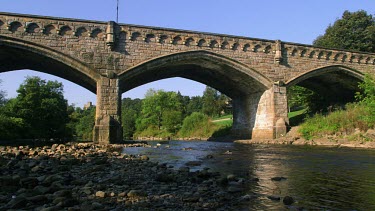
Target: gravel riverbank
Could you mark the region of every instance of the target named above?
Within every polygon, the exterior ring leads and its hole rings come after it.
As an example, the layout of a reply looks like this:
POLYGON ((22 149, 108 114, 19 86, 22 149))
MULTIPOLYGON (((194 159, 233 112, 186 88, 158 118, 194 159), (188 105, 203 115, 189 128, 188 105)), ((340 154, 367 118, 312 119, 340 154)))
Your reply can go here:
POLYGON ((244 193, 245 187, 251 180, 237 177, 233 175, 221 175, 206 169, 192 173, 188 167, 182 167, 178 170, 174 170, 165 164, 161 164, 150 161, 148 157, 143 155, 126 155, 120 153, 123 147, 143 147, 148 145, 142 144, 112 145, 101 146, 88 143, 69 143, 63 144, 33 148, 26 146, 13 147, 7 146, 0 146, 0 210, 41 210, 45 211, 60 210, 235 210, 235 207, 243 202, 251 200, 254 196, 244 193))
POLYGON ((235 143, 248 144, 271 144, 294 145, 309 145, 316 146, 339 147, 361 148, 370 149, 375 149, 375 130, 371 129, 366 132, 362 132, 358 131, 351 136, 355 135, 358 139, 349 142, 349 136, 344 136, 328 135, 324 137, 320 138, 316 138, 311 140, 307 140, 302 137, 298 132, 298 127, 294 127, 286 136, 276 139, 272 139, 266 140, 268 139, 258 140, 253 139, 251 140, 238 140, 234 141, 235 143))

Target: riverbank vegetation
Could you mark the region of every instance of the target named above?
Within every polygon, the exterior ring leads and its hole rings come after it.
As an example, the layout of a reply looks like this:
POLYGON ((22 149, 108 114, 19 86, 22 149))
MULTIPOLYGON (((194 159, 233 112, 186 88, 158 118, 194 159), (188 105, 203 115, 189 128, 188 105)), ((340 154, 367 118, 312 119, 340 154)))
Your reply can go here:
MULTIPOLYGON (((89 106, 82 109, 73 105, 69 105, 63 94, 63 85, 56 81, 45 81, 38 77, 27 77, 18 90, 18 94, 16 98, 10 99, 6 99, 6 93, 0 90, 0 140, 29 139, 52 140, 92 140, 92 133, 95 121, 95 106, 89 106)), ((122 101, 122 113, 123 135, 123 140, 140 137, 157 138, 208 138, 219 131, 229 126, 212 123, 212 118, 217 118, 223 115, 231 114, 230 99, 216 90, 207 86, 202 96, 183 96, 178 92, 168 92, 161 90, 156 90, 150 89, 146 94, 144 99, 136 99, 124 98, 122 101)))
POLYGON ((364 82, 359 85, 361 92, 358 92, 356 96, 357 102, 347 104, 343 109, 339 109, 325 114, 321 113, 318 113, 313 116, 309 118, 305 119, 305 122, 301 126, 299 131, 305 139, 310 139, 318 137, 323 137, 327 135, 348 135, 353 134, 356 130, 363 131, 374 128, 375 124, 375 82, 373 76, 367 75, 365 78, 364 82))
MULTIPOLYGON (((178 92, 166 92, 162 90, 149 90, 142 101, 133 122, 126 123, 133 128, 134 133, 129 135, 145 138, 145 137, 170 138, 210 138, 216 131, 226 127, 212 123, 212 118, 221 116, 226 114, 231 113, 230 104, 230 99, 213 88, 206 87, 202 97, 198 96, 193 97, 183 96, 178 92)), ((123 112, 127 112, 128 107, 124 107, 123 112)), ((127 101, 131 101, 131 99, 127 99, 127 101)))

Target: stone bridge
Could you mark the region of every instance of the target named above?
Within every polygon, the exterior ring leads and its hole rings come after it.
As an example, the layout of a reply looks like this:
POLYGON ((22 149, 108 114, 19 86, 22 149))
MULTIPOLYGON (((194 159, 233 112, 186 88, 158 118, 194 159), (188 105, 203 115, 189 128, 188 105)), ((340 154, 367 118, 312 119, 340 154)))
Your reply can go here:
POLYGON ((290 43, 277 40, 269 40, 191 31, 105 22, 5 13, 0 13, 0 72, 29 69, 51 74, 61 77, 84 87, 97 94, 97 106, 93 140, 99 143, 111 143, 122 139, 121 121, 120 114, 121 94, 131 89, 149 82, 172 77, 182 77, 203 83, 216 89, 232 98, 233 102, 234 121, 232 129, 233 135, 243 138, 274 138, 284 134, 288 125, 286 87, 297 84, 317 91, 333 101, 341 101, 352 97, 357 88, 357 83, 362 80, 365 73, 375 74, 375 54, 314 47, 309 45, 290 43))

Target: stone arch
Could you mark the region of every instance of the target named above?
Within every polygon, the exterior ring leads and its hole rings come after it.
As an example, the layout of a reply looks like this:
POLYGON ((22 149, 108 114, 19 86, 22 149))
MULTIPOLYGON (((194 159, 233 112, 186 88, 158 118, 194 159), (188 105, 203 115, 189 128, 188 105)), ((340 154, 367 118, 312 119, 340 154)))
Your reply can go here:
POLYGON ((45 26, 43 30, 43 32, 45 35, 56 34, 57 32, 57 30, 55 26, 51 24, 50 24, 46 26, 45 26))
POLYGON ((297 54, 298 50, 295 48, 293 48, 293 49, 290 53, 291 56, 295 56, 297 54))
POLYGON ((26 28, 26 32, 31 33, 38 33, 40 29, 39 25, 35 23, 30 23, 28 24, 27 24, 26 28))
POLYGON ((59 35, 63 36, 72 35, 73 33, 72 28, 69 26, 65 25, 61 27, 59 31, 59 35))
POLYGON ((148 43, 157 41, 156 40, 156 36, 153 34, 147 34, 145 38, 145 42, 148 43))
POLYGON ((211 40, 209 46, 211 48, 217 48, 219 43, 215 40, 211 40))
POLYGON ((103 30, 100 29, 100 28, 96 28, 93 30, 92 31, 90 35, 92 38, 96 38, 100 39, 103 38, 104 34, 103 30))
POLYGON ((253 53, 254 52, 258 52, 261 47, 262 46, 258 44, 256 45, 252 48, 253 53))
POLYGON ((322 59, 324 57, 325 51, 320 51, 317 56, 317 59, 322 59))
POLYGON ((316 56, 316 51, 314 50, 310 52, 308 57, 310 58, 314 58, 315 54, 316 56))
POLYGON ((243 64, 224 56, 207 51, 189 51, 181 53, 173 54, 152 59, 122 72, 119 75, 122 92, 124 92, 146 83, 166 78, 177 77, 181 77, 197 81, 213 87, 230 96, 241 94, 250 94, 256 92, 265 90, 272 86, 272 82, 267 77, 243 64))
POLYGON ((159 39, 159 43, 164 44, 168 38, 168 36, 166 35, 160 35, 159 39))
POLYGON ((223 41, 225 42, 222 42, 221 47, 220 45, 221 49, 223 49, 224 50, 228 48, 228 46, 230 46, 228 42, 227 41, 223 41))
POLYGON ((365 64, 369 64, 369 63, 371 59, 371 57, 366 57, 365 62, 365 64))
POLYGON ((344 53, 340 52, 338 52, 334 55, 333 60, 336 61, 341 61, 342 56, 343 58, 344 53))
POLYGON ((178 45, 182 43, 182 40, 180 36, 176 36, 172 39, 174 40, 171 40, 171 44, 176 45, 178 45))
POLYGON ((139 32, 133 32, 131 35, 130 40, 132 41, 136 41, 140 39, 141 37, 141 33, 139 32))
POLYGON ((233 44, 231 48, 233 49, 231 50, 237 50, 239 48, 240 44, 236 42, 236 43, 233 44))
POLYGON ((354 100, 355 92, 359 91, 358 86, 358 82, 362 81, 364 76, 361 72, 351 68, 341 65, 333 65, 331 66, 326 66, 310 70, 290 79, 290 80, 286 82, 286 86, 290 87, 294 85, 298 85, 315 91, 322 96, 328 101, 333 104, 349 102, 354 100))
POLYGON ((89 35, 87 34, 89 34, 87 29, 84 27, 80 27, 76 29, 75 36, 80 37, 85 37, 89 35))
POLYGON ((62 53, 44 46, 23 40, 15 39, 16 38, 6 39, 1 39, 0 52, 0 72, 14 71, 18 70, 27 69, 33 70, 50 74, 63 78, 79 85, 89 90, 94 93, 96 93, 96 82, 99 80, 100 76, 96 71, 88 67, 78 60, 62 53))
POLYGON ((300 56, 301 57, 305 57, 307 50, 305 49, 303 49, 300 53, 299 57, 300 56))
POLYGON ((247 44, 244 45, 243 50, 245 52, 247 52, 249 50, 250 46, 251 45, 247 43, 247 44))
POLYGON ((206 40, 204 39, 200 39, 197 44, 198 47, 204 47, 205 43, 206 45, 206 40))
POLYGON ((272 49, 270 45, 267 45, 263 50, 263 52, 267 54, 271 52, 271 48, 272 49))
POLYGON ((352 63, 353 63, 356 57, 355 55, 351 55, 349 58, 349 62, 352 63))
POLYGON ((16 21, 13 21, 9 23, 9 28, 8 26, 9 31, 13 32, 13 33, 17 31, 22 31, 23 27, 23 26, 20 22, 16 21))
POLYGON ((193 38, 190 37, 185 40, 185 44, 186 46, 190 46, 194 45, 195 41, 193 38))

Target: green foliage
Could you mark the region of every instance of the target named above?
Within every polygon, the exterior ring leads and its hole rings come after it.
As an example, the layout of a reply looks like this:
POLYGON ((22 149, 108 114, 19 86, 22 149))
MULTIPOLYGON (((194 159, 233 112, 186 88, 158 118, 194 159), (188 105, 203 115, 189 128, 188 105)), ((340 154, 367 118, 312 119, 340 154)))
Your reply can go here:
POLYGON ((203 113, 194 112, 189 116, 184 119, 181 130, 180 129, 179 135, 182 137, 211 137, 212 135, 219 127, 212 123, 207 115, 201 114, 203 113))
POLYGON ((320 137, 328 134, 350 134, 357 128, 362 131, 366 131, 367 129, 374 128, 375 124, 375 84, 373 76, 367 75, 365 78, 364 82, 359 85, 362 92, 357 94, 357 98, 361 101, 357 103, 346 104, 346 110, 340 110, 333 112, 328 115, 317 114, 311 118, 307 119, 301 126, 300 131, 305 139, 310 139, 314 137, 320 137))
MULTIPOLYGON (((151 89, 146 93, 144 101, 142 99, 141 111, 136 115, 134 111, 126 111, 123 114, 123 118, 131 119, 129 125, 131 125, 134 121, 134 116, 136 116, 135 125, 135 133, 131 132, 136 137, 210 137, 214 131, 224 126, 213 124, 208 118, 208 116, 201 113, 197 116, 197 113, 205 109, 205 111, 211 115, 219 116, 226 106, 226 102, 230 99, 212 88, 207 87, 203 97, 198 96, 190 98, 187 96, 183 96, 178 92, 166 92, 162 90, 155 90, 151 89), (189 128, 191 125, 194 129, 189 128), (194 122, 191 118, 195 118, 194 122)), ((132 131, 133 127, 125 129, 124 126, 124 134, 128 131, 132 131)), ((123 120, 124 125, 127 120, 123 120)))
POLYGON ((374 127, 375 123, 375 80, 374 76, 370 75, 365 75, 364 81, 363 82, 359 84, 359 88, 363 91, 359 93, 357 93, 356 98, 361 101, 359 103, 363 104, 368 111, 369 115, 361 117, 365 121, 366 121, 369 127, 374 127))
POLYGON ((324 111, 329 105, 328 101, 318 94, 318 93, 306 88, 300 86, 294 85, 296 86, 289 87, 287 91, 287 94, 289 110, 290 111, 305 109, 307 113, 314 113, 318 111, 323 108, 324 111))
POLYGON ((168 111, 164 111, 163 113, 162 120, 162 124, 165 129, 169 132, 173 134, 176 134, 179 130, 181 127, 182 122, 183 118, 182 118, 183 116, 181 111, 170 110, 168 111))
POLYGON ((208 86, 206 86, 206 88, 203 94, 202 101, 203 99, 202 112, 205 114, 211 117, 216 117, 221 115, 221 112, 225 110, 226 105, 226 101, 230 100, 229 99, 228 97, 222 94, 216 90, 208 86))
POLYGON ((334 24, 329 26, 326 30, 324 35, 320 36, 312 43, 316 46, 331 48, 345 49, 349 50, 353 50, 369 52, 375 52, 375 19, 364 10, 359 10, 361 11, 353 12, 345 11, 343 14, 341 19, 336 20, 334 24))
POLYGON ((91 141, 93 138, 93 134, 92 134, 95 123, 95 117, 96 109, 95 107, 91 107, 85 110, 77 109, 78 112, 79 110, 78 117, 78 121, 75 127, 76 134, 79 139, 87 141, 91 141))
POLYGON ((145 98, 142 102, 142 109, 140 118, 136 124, 137 131, 141 131, 146 129, 152 126, 158 128, 158 130, 162 130, 163 116, 164 112, 168 112, 176 110, 181 112, 181 104, 177 97, 177 93, 173 92, 166 92, 162 90, 155 91, 151 89, 147 91, 145 98))
POLYGON ((364 131, 370 128, 368 123, 362 118, 371 114, 365 105, 359 104, 353 103, 355 104, 347 104, 346 109, 342 110, 335 111, 327 115, 317 114, 310 118, 306 119, 304 123, 301 126, 299 131, 305 139, 310 139, 316 137, 322 137, 325 135, 331 135, 338 134, 336 135, 349 134, 351 133, 357 128, 364 131))
POLYGON ((189 115, 193 113, 194 112, 201 112, 202 110, 203 105, 203 101, 202 97, 198 96, 195 96, 191 97, 189 102, 187 106, 187 115, 189 115))
POLYGON ((136 99, 124 98, 122 101, 122 118, 123 134, 123 138, 126 139, 131 139, 133 136, 136 130, 136 123, 137 119, 140 115, 142 107, 142 102, 140 99, 136 99))
POLYGON ((23 119, 16 122, 23 122, 24 125, 22 133, 22 138, 61 138, 71 136, 68 132, 66 125, 68 122, 67 102, 64 98, 63 93, 63 85, 56 81, 47 81, 43 80, 38 77, 27 77, 25 81, 20 86, 18 90, 18 96, 7 105, 8 109, 8 117, 12 117, 18 119, 23 119))
POLYGON ((22 137, 21 132, 22 130, 25 126, 23 119, 14 117, 10 117, 0 113, 0 140, 10 140, 17 139, 22 137))

